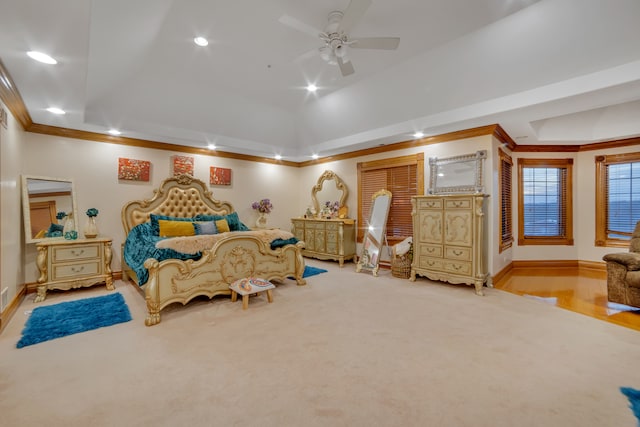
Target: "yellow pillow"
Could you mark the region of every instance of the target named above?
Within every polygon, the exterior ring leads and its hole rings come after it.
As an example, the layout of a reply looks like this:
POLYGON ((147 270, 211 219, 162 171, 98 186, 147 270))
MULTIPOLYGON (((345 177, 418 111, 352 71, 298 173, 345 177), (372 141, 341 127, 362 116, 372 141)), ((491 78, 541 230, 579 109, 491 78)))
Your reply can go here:
POLYGON ((178 221, 162 220, 158 220, 159 228, 159 236, 162 237, 191 236, 195 235, 195 232, 193 224, 191 221, 178 221))
POLYGON ((219 219, 221 220, 216 220, 215 223, 217 229, 219 233, 228 232, 230 231, 229 225, 226 219, 219 219))

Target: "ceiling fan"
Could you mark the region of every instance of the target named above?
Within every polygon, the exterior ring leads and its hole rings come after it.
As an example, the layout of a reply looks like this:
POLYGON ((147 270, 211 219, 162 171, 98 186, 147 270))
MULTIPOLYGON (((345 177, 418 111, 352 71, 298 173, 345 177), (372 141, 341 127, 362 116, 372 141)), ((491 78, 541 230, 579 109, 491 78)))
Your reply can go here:
POLYGON ((328 23, 323 32, 291 16, 284 15, 279 18, 279 22, 303 33, 320 38, 324 44, 319 49, 314 49, 312 53, 319 53, 320 57, 330 64, 338 65, 343 76, 347 76, 354 73, 354 68, 349 56, 349 49, 377 49, 392 50, 397 49, 400 41, 399 37, 366 37, 362 38, 350 37, 349 32, 355 27, 371 4, 372 0, 351 0, 345 11, 331 11, 328 16, 328 23))

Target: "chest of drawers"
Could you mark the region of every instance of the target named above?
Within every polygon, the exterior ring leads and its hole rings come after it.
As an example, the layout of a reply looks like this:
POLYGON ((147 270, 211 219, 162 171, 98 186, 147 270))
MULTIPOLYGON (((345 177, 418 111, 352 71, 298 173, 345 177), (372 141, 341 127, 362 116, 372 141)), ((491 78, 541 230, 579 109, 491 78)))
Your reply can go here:
POLYGON ((413 211, 414 251, 410 280, 415 281, 417 275, 422 275, 433 280, 441 280, 456 284, 460 283, 474 285, 477 295, 483 295, 483 284, 491 285, 487 271, 485 252, 487 248, 484 232, 486 195, 480 194, 416 196, 412 198, 413 211))
POLYGON ((327 260, 337 260, 342 268, 345 260, 355 259, 356 255, 355 232, 355 220, 351 219, 324 219, 292 218, 292 232, 296 238, 305 242, 305 248, 302 252, 303 256, 327 260))
POLYGON ((52 289, 66 290, 94 285, 100 283, 104 283, 109 291, 114 289, 110 265, 112 257, 112 238, 100 237, 99 238, 70 240, 54 238, 37 243, 37 258, 36 262, 40 274, 38 279, 36 302, 45 301, 47 290, 52 289))

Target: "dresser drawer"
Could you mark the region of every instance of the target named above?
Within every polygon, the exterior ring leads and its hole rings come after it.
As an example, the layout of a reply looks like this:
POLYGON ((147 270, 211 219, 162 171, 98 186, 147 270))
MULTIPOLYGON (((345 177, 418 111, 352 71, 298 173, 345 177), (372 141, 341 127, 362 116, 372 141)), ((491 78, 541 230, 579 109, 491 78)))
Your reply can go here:
POLYGON ((88 245, 76 246, 58 246, 52 247, 51 259, 53 263, 81 260, 96 258, 100 257, 100 248, 99 244, 86 244, 88 245))
POLYGON ((91 261, 79 263, 54 265, 52 267, 52 281, 71 279, 77 279, 89 276, 97 275, 102 273, 100 262, 100 260, 94 260, 96 261, 91 261))
POLYGON ((420 244, 420 253, 421 255, 425 255, 431 257, 442 257, 443 255, 443 246, 439 245, 420 244))
POLYGON ((458 261, 460 262, 452 261, 444 261, 444 270, 448 272, 467 276, 471 275, 472 268, 472 264, 469 262, 458 261))
POLYGON ((442 209, 443 205, 443 200, 441 199, 418 199, 418 209, 442 209))
POLYGON ((306 228, 312 230, 324 230, 325 226, 326 225, 322 222, 309 222, 306 224, 306 228))
POLYGON ((445 258, 453 260, 470 261, 472 260, 472 253, 471 248, 457 247, 451 247, 449 246, 445 248, 445 258))
POLYGON ((419 261, 419 268, 422 268, 436 270, 442 270, 443 268, 443 260, 438 258, 433 258, 425 256, 420 256, 419 261))
POLYGON ((339 223, 335 222, 327 222, 326 225, 326 230, 329 231, 337 231, 339 227, 339 223))
POLYGON ((445 209, 471 209, 472 205, 472 199, 470 198, 459 198, 461 199, 446 200, 445 203, 445 209))

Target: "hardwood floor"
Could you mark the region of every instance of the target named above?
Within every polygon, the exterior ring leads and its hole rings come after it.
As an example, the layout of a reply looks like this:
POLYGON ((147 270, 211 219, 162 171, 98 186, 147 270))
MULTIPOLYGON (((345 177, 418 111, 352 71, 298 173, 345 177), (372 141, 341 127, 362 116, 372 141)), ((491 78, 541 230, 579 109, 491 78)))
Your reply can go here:
POLYGON ((573 268, 547 268, 543 269, 527 268, 513 268, 505 277, 493 286, 496 288, 527 297, 534 298, 549 304, 629 328, 640 331, 640 308, 607 302, 606 272, 573 268))

